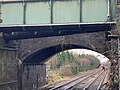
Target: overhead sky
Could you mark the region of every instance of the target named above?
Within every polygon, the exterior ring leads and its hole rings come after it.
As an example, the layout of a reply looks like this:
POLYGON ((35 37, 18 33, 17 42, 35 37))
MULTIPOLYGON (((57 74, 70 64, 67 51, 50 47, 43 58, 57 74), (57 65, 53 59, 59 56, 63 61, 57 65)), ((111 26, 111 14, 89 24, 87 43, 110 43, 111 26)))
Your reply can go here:
POLYGON ((107 61, 109 61, 109 59, 105 57, 105 56, 94 51, 83 49, 73 49, 68 51, 78 54, 86 54, 93 55, 100 60, 101 63, 103 63, 107 61))

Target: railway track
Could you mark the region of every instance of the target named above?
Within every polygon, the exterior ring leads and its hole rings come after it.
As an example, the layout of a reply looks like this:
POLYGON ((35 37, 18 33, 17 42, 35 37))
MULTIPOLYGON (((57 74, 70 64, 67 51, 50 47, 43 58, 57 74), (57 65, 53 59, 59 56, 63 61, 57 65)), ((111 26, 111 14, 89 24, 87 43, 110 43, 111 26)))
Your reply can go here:
POLYGON ((83 90, 100 90, 101 86, 102 85, 104 80, 107 73, 107 71, 104 71, 102 72, 94 79, 85 87, 84 86, 83 90))
POLYGON ((100 70, 91 72, 90 73, 80 77, 76 79, 70 81, 61 85, 55 86, 56 87, 49 89, 52 90, 99 90, 99 89, 103 82, 107 72, 102 70, 100 70))

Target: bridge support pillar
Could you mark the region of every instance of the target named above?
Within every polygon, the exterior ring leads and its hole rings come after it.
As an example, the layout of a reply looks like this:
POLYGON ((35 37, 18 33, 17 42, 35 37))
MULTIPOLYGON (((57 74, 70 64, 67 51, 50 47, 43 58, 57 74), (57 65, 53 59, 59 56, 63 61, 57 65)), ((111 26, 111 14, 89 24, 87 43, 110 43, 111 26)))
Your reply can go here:
POLYGON ((20 64, 18 68, 18 78, 19 76, 18 81, 19 81, 18 90, 39 90, 39 87, 44 86, 46 83, 46 65, 45 64, 33 65, 35 64, 27 65, 20 64))
POLYGON ((113 35, 111 38, 111 59, 110 57, 111 67, 110 80, 110 86, 109 84, 110 88, 109 90, 120 90, 118 89, 119 87, 119 74, 118 61, 118 40, 119 40, 117 35, 113 35))
POLYGON ((17 48, 15 47, 13 47, 13 42, 10 42, 10 44, 7 43, 7 45, 2 37, 2 33, 0 33, 0 90, 16 90, 17 88, 17 59, 16 61, 17 57, 17 48))

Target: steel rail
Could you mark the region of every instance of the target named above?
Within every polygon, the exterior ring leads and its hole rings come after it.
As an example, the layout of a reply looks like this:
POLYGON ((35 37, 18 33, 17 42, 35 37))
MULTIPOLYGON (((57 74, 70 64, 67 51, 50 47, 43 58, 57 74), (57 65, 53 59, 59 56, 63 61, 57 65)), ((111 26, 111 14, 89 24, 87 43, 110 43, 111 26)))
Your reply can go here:
POLYGON ((108 71, 106 71, 98 87, 97 90, 100 90, 100 88, 106 76, 107 72, 108 71))
MULTIPOLYGON (((66 85, 72 82, 73 81, 74 81, 85 76, 85 75, 93 73, 93 71, 90 71, 85 74, 79 77, 75 78, 74 79, 67 82, 64 83, 66 84, 62 84, 56 87, 58 87, 64 85, 66 85)), ((42 87, 39 87, 38 90, 40 89, 41 90, 41 88, 49 88, 52 84, 51 85, 47 85, 42 87)), ((52 89, 53 90, 53 88, 56 88, 52 86, 51 90, 52 89)), ((100 69, 95 69, 97 70, 93 70, 96 71, 100 69)))
POLYGON ((96 85, 98 86, 97 89, 94 90, 99 90, 102 84, 107 73, 106 72, 105 70, 105 74, 104 74, 104 72, 104 71, 102 72, 91 82, 82 90, 89 90, 89 87, 92 86, 93 83, 99 78, 101 78, 99 77, 103 74, 105 75, 103 75, 102 79, 99 84, 100 85, 96 85))
POLYGON ((103 71, 93 80, 84 88, 83 89, 83 90, 87 90, 90 85, 103 73, 103 71))
POLYGON ((99 72, 101 70, 98 71, 94 72, 96 71, 90 72, 90 75, 88 75, 88 74, 80 77, 76 79, 62 85, 55 87, 49 90, 56 90, 63 87, 68 86, 70 86, 63 90, 68 90, 72 87, 76 85, 86 79, 99 72), (72 83, 73 83, 75 84, 72 85, 68 85, 72 83), (81 80, 80 81, 80 79, 81 79, 81 80), (75 82, 77 83, 74 83, 75 82))

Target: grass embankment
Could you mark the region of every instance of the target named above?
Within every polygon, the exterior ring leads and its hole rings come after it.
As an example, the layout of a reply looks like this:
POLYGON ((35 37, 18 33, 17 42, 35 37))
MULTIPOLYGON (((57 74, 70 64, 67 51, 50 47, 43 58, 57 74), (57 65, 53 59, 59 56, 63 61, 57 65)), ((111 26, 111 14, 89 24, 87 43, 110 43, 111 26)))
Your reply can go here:
POLYGON ((86 71, 90 70, 95 69, 95 66, 81 66, 79 67, 72 68, 68 67, 64 67, 59 69, 49 71, 47 76, 47 80, 48 84, 55 84, 60 82, 69 80, 76 77, 81 75, 85 73, 86 71))

